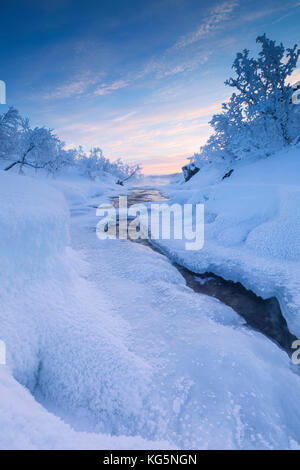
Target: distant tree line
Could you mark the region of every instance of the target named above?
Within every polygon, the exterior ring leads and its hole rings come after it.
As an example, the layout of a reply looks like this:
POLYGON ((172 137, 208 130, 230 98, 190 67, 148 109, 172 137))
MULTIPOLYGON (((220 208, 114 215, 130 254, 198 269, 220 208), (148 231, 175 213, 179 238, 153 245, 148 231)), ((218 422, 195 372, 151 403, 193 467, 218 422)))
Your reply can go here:
POLYGON ((65 168, 70 167, 76 167, 79 173, 93 180, 106 174, 110 174, 116 177, 119 183, 128 179, 131 175, 135 175, 141 171, 140 165, 130 165, 126 164, 120 159, 115 161, 111 161, 103 155, 102 150, 98 147, 94 147, 87 154, 81 146, 71 149, 65 149, 65 143, 58 138, 53 132, 53 130, 43 127, 38 127, 32 128, 28 119, 23 119, 17 109, 10 107, 6 113, 0 115, 0 156, 1 168, 8 171, 14 168, 18 168, 19 173, 23 173, 26 167, 35 169, 35 171, 42 170, 54 176, 65 168))

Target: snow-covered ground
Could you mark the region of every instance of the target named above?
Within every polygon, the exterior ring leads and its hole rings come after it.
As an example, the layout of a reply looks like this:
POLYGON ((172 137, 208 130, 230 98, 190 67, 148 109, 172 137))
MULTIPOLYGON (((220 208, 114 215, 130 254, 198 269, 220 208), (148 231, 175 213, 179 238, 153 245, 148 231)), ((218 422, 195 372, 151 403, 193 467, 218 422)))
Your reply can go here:
POLYGON ((1 304, 0 324, 1 340, 6 343, 7 366, 0 365, 1 381, 0 419, 1 423, 0 448, 152 448, 169 446, 166 442, 151 443, 140 438, 111 437, 112 428, 102 426, 102 433, 97 435, 77 433, 39 405, 30 394, 38 394, 53 402, 59 401, 62 407, 87 410, 101 422, 120 422, 120 426, 134 418, 142 406, 142 397, 148 387, 147 368, 142 359, 130 351, 126 342, 128 331, 126 323, 118 316, 113 315, 110 306, 104 300, 102 293, 84 279, 85 264, 75 251, 70 248, 69 225, 69 211, 63 195, 48 184, 34 179, 1 172, 0 240, 1 276, 0 288, 1 304))
MULTIPOLYGON (((5 341, 7 349, 7 366, 0 365, 0 394, 1 448, 224 448, 231 449, 260 448, 296 448, 300 446, 300 414, 298 404, 300 379, 286 354, 261 334, 248 329, 234 311, 215 299, 195 293, 185 285, 185 280, 167 258, 145 246, 126 240, 99 240, 96 235, 96 206, 118 192, 126 193, 127 189, 119 188, 108 181, 98 188, 97 183, 87 184, 78 179, 42 182, 35 179, 0 172, 0 231, 1 285, 0 339, 5 341)), ((229 235, 216 244, 217 230, 211 229, 211 239, 206 235, 204 251, 183 253, 179 240, 159 242, 164 249, 196 270, 216 271, 212 265, 205 264, 209 258, 210 242, 226 255, 239 247, 240 266, 245 242, 241 238, 231 245, 229 235)), ((233 174, 232 181, 223 182, 214 194, 212 185, 203 189, 208 211, 216 224, 220 214, 230 228, 233 210, 226 216, 222 207, 217 211, 227 192, 221 188, 234 183, 233 174)), ((200 182, 192 179, 189 185, 170 185, 165 188, 177 201, 198 200, 200 182)), ((222 267, 222 259, 216 250, 216 263, 223 275, 229 272, 239 280, 240 273, 229 255, 226 265, 222 267)), ((270 188, 271 197, 265 196, 259 207, 269 215, 269 203, 275 215, 273 192, 270 188)), ((281 201, 287 201, 278 189, 274 194, 281 201)), ((265 289, 272 284, 265 270, 265 289)), ((282 269, 288 263, 297 264, 291 259, 281 263, 282 269)), ((297 191, 296 185, 289 184, 289 191, 297 191)), ((261 255, 253 251, 253 260, 261 255)))
POLYGON ((296 336, 300 337, 300 182, 300 146, 298 145, 265 159, 237 165, 229 178, 222 180, 222 176, 229 170, 222 166, 206 169, 196 174, 187 184, 180 181, 163 189, 171 196, 171 203, 203 203, 205 208, 205 241, 203 249, 198 251, 185 251, 185 240, 159 240, 155 242, 172 258, 198 274, 207 271, 219 275, 228 280, 239 281, 245 286, 264 298, 273 296, 277 297, 290 329, 296 336))

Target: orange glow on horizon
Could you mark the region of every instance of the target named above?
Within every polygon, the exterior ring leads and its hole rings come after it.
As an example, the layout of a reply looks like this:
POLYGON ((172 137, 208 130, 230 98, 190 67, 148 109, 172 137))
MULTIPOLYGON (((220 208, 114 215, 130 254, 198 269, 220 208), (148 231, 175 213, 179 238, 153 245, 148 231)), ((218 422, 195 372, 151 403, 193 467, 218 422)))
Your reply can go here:
POLYGON ((142 168, 142 173, 146 175, 159 175, 168 174, 181 173, 182 167, 188 163, 187 157, 191 155, 183 155, 185 156, 179 155, 181 156, 174 156, 172 159, 159 162, 156 163, 142 164, 143 170, 142 168))

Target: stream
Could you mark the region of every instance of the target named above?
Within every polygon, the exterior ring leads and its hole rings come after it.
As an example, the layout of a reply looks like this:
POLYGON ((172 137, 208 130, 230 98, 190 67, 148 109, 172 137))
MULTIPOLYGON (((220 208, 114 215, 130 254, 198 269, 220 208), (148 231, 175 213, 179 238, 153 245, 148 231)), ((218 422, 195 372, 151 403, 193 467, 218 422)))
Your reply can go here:
MULTIPOLYGON (((286 321, 282 314, 279 302, 276 297, 272 297, 265 299, 257 295, 252 291, 247 289, 240 283, 229 281, 213 273, 207 272, 200 274, 195 273, 185 268, 170 260, 186 280, 187 286, 191 288, 194 292, 210 296, 216 298, 225 304, 229 306, 243 318, 248 326, 260 332, 286 351, 289 356, 295 351, 291 349, 291 344, 298 338, 290 332, 286 321)), ((158 202, 168 201, 168 198, 163 195, 160 190, 153 188, 133 188, 127 199, 128 206, 141 203, 158 202)), ((148 239, 139 239, 130 241, 143 244, 160 253, 165 256, 167 256, 151 244, 148 239)), ((118 207, 118 198, 116 197, 112 198, 113 206, 118 207)))

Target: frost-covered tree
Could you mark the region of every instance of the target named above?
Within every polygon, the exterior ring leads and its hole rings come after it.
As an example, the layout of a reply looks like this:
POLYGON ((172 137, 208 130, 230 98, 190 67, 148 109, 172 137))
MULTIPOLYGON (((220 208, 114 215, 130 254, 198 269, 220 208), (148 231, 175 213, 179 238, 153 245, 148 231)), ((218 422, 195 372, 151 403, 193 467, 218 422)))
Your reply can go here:
POLYGON ((65 143, 59 140, 56 146, 55 152, 52 154, 52 158, 47 161, 46 168, 49 173, 54 176, 63 169, 66 168, 71 167, 75 165, 76 153, 76 149, 70 149, 66 150, 64 147, 65 143))
POLYGON ((18 111, 15 108, 11 107, 4 114, 0 115, 0 160, 7 160, 12 159, 17 157, 17 149, 19 141, 20 133, 22 126, 22 119, 18 111))
POLYGON ((139 165, 130 165, 126 164, 120 159, 113 162, 108 159, 109 158, 104 157, 103 152, 100 147, 95 147, 91 149, 88 155, 86 155, 81 147, 78 148, 76 160, 82 174, 94 180, 98 177, 102 177, 106 174, 112 175, 116 177, 118 181, 124 181, 128 179, 132 176, 140 173, 141 169, 139 165))
POLYGON ((54 134, 52 130, 44 127, 39 127, 31 128, 30 124, 28 119, 23 119, 15 108, 11 107, 7 112, 0 116, 0 160, 6 160, 10 162, 3 167, 7 171, 15 167, 19 167, 19 172, 23 173, 25 166, 36 169, 44 169, 53 175, 62 168, 73 164, 75 156, 74 150, 64 150, 64 143, 54 134))
POLYGON ((93 147, 87 155, 82 147, 75 148, 67 150, 64 142, 60 140, 52 130, 45 127, 38 127, 32 128, 28 119, 23 119, 15 108, 10 108, 7 112, 0 116, 0 161, 5 161, 1 167, 8 171, 14 168, 18 168, 19 173, 23 173, 26 167, 35 169, 35 171, 42 170, 47 173, 54 175, 64 168, 73 167, 75 171, 93 180, 109 174, 115 177, 117 181, 123 182, 134 175, 138 175, 142 169, 137 165, 129 165, 125 163, 120 159, 112 162, 109 158, 105 157, 100 147, 93 147))
POLYGON ((261 45, 261 50, 257 59, 250 58, 248 49, 238 54, 233 64, 233 68, 237 75, 224 83, 238 90, 237 101, 243 112, 244 117, 249 123, 254 119, 259 119, 264 128, 268 128, 268 125, 275 126, 274 130, 280 135, 285 143, 291 143, 291 137, 289 131, 289 127, 291 115, 291 99, 293 92, 293 87, 286 82, 288 78, 296 67, 300 52, 296 45, 292 48, 285 49, 282 43, 277 46, 275 41, 268 39, 265 34, 263 36, 259 36, 256 41, 261 45))
POLYGON ((130 166, 129 164, 124 165, 124 164, 120 159, 116 162, 118 163, 117 168, 117 173, 119 176, 119 178, 116 183, 122 185, 131 178, 138 178, 141 174, 142 168, 139 164, 130 166))
POLYGON ((57 159, 59 149, 61 150, 60 140, 53 134, 52 130, 44 128, 37 127, 33 129, 29 126, 29 122, 27 119, 22 121, 22 127, 14 144, 15 146, 15 155, 18 157, 4 169, 9 170, 19 164, 19 172, 22 173, 25 165, 36 169, 46 168, 45 169, 49 168, 52 162, 57 159))
POLYGON ((102 150, 98 147, 92 148, 89 153, 89 155, 86 155, 81 147, 79 147, 78 156, 77 158, 78 164, 82 174, 86 176, 92 180, 95 180, 98 175, 99 177, 101 170, 103 173, 103 167, 105 167, 104 159, 102 150))
POLYGON ((300 114, 297 106, 293 104, 291 98, 294 91, 292 87, 288 82, 288 78, 296 67, 300 52, 296 45, 291 48, 285 49, 283 45, 267 38, 265 34, 256 39, 261 48, 257 58, 250 57, 250 52, 246 49, 236 55, 233 65, 235 76, 225 80, 225 84, 235 90, 227 103, 222 104, 222 111, 214 116, 210 122, 214 132, 207 142, 200 150, 200 154, 196 154, 191 163, 199 168, 205 163, 220 160, 231 162, 239 159, 266 156, 283 146, 291 143, 300 133, 300 114))

